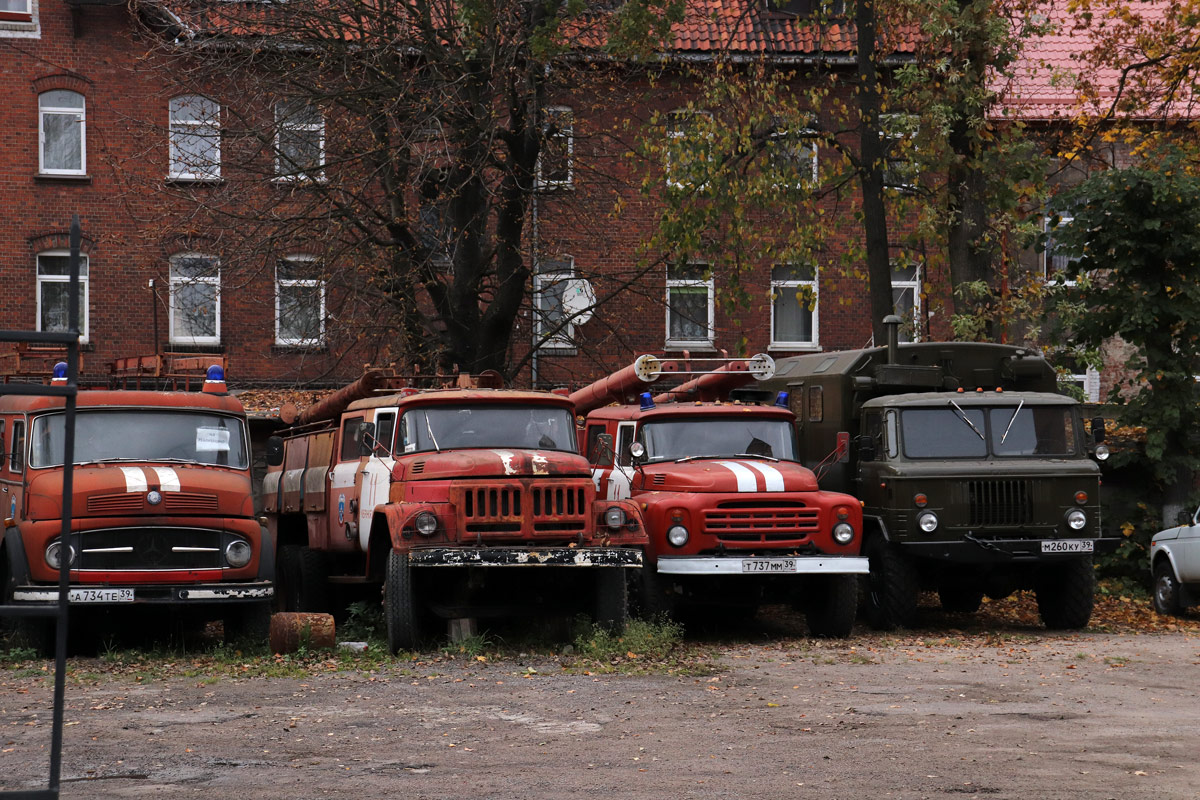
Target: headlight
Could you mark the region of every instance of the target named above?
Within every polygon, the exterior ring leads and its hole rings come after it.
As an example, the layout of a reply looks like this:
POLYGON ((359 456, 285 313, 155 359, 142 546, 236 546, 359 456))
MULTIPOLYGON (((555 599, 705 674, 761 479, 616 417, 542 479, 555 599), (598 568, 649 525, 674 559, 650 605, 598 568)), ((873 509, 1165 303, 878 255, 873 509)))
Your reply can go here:
POLYGON ((1067 525, 1072 529, 1077 531, 1083 529, 1087 522, 1087 517, 1084 511, 1077 509, 1073 509, 1067 513, 1066 518, 1067 525))
POLYGON ((926 511, 918 515, 917 520, 918 525, 923 532, 930 533, 937 529, 939 522, 937 515, 931 511, 926 511))
MULTIPOLYGON (((53 569, 57 570, 61 568, 61 560, 62 546, 60 541, 54 541, 47 546, 44 556, 47 564, 53 569)), ((73 563, 75 556, 75 552, 73 547, 68 547, 68 567, 73 563)))
POLYGON ((433 513, 426 511, 422 511, 416 515, 414 523, 418 533, 424 536, 431 536, 436 532, 438 525, 437 517, 433 513))
POLYGON ((1108 459, 1110 455, 1110 450, 1107 445, 1100 444, 1095 447, 1094 454, 1097 460, 1103 461, 1108 459))
POLYGON ((835 542, 841 545, 849 544, 854 539, 854 529, 850 524, 842 522, 835 525, 832 531, 832 535, 835 542))
POLYGON ((671 526, 667 533, 668 542, 672 545, 677 547, 681 547, 686 544, 689 538, 689 534, 687 529, 681 525, 671 526))
POLYGON ((246 566, 250 562, 252 555, 252 548, 246 541, 240 540, 236 540, 227 545, 225 552, 226 561, 231 567, 238 568, 246 566))
POLYGON ((605 523, 609 528, 616 529, 624 525, 627 519, 624 510, 618 507, 612 507, 606 510, 604 517, 605 523))

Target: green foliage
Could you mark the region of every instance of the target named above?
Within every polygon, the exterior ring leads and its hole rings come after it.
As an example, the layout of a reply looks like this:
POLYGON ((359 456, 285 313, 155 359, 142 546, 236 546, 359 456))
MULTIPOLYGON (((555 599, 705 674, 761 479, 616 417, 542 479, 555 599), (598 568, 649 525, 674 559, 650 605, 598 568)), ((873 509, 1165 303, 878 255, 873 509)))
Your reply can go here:
POLYGON ((677 622, 665 621, 631 620, 622 633, 613 633, 598 625, 591 625, 575 637, 576 668, 605 672, 643 672, 649 669, 665 667, 672 672, 672 665, 678 665, 676 660, 682 647, 683 629, 677 622))
POLYGON ((381 604, 364 601, 357 601, 349 605, 347 619, 340 625, 337 635, 340 641, 369 641, 381 642, 385 637, 386 625, 381 604))

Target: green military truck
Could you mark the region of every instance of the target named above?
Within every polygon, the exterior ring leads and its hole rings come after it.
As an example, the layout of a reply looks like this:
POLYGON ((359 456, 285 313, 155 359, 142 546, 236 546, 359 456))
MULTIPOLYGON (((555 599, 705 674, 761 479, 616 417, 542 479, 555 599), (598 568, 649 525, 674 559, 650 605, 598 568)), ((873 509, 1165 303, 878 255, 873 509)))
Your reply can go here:
POLYGON ((1087 625, 1093 608, 1093 554, 1119 542, 1101 537, 1100 470, 1093 458, 1106 458, 1102 420, 1094 420, 1088 435, 1078 402, 1057 392, 1056 372, 1038 352, 1014 346, 959 342, 897 343, 899 318, 891 316, 888 346, 778 359, 775 376, 756 388, 790 392, 789 404, 796 415, 802 460, 817 471, 823 489, 847 492, 862 500, 869 573, 863 580, 863 615, 877 630, 914 625, 920 590, 936 590, 946 611, 977 611, 983 597, 1001 598, 1023 587, 1035 590, 1040 616, 1049 628, 1079 628, 1087 625))

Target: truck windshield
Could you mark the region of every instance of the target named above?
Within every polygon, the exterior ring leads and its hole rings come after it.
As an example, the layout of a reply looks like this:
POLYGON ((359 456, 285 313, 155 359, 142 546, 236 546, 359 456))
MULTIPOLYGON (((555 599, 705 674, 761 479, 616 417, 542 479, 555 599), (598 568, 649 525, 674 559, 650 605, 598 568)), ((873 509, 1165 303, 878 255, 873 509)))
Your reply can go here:
POLYGON ((999 457, 1034 457, 1075 455, 1077 450, 1072 411, 1069 407, 1019 405, 986 408, 949 405, 945 408, 923 408, 903 410, 900 415, 904 454, 910 458, 986 458, 989 454, 999 457))
MULTIPOLYGON (((77 411, 74 460, 78 464, 104 462, 174 462, 218 465, 241 469, 247 469, 249 462, 243 421, 238 418, 196 411, 140 409, 134 410, 82 410, 77 411)), ((38 468, 61 465, 64 460, 64 415, 57 413, 38 416, 32 423, 30 465, 38 468)))
POLYGON ((471 406, 431 406, 409 410, 402 415, 396 448, 398 452, 409 453, 425 451, 470 448, 538 449, 577 452, 573 418, 567 409, 550 406, 475 405, 471 406))
POLYGON ((710 457, 763 456, 783 460, 795 460, 793 428, 788 421, 781 419, 754 419, 747 416, 729 418, 708 417, 685 420, 681 419, 648 422, 642 425, 639 436, 645 447, 648 461, 677 460, 683 458, 710 457))

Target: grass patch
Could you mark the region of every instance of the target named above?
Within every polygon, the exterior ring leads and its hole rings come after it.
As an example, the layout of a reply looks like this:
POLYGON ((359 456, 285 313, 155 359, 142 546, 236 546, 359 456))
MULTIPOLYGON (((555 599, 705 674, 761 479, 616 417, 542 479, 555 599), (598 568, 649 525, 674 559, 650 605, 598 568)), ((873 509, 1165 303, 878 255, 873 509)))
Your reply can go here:
POLYGON ((683 643, 683 626, 668 620, 655 621, 631 620, 623 632, 613 633, 598 625, 584 624, 575 637, 573 648, 564 658, 564 668, 572 672, 612 674, 670 674, 701 675, 712 674, 714 667, 702 658, 699 650, 683 643))

